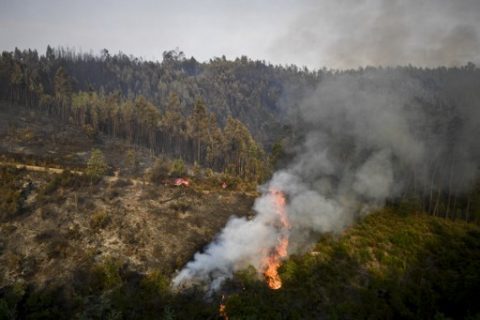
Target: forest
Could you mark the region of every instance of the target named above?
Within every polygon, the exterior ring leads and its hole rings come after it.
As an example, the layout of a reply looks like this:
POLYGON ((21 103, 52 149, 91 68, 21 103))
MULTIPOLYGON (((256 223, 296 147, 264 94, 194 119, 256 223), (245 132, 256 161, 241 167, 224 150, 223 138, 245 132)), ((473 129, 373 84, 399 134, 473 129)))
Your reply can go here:
MULTIPOLYGON (((0 59, 0 98, 11 103, 38 110, 69 125, 76 125, 93 137, 100 133, 123 139, 129 143, 145 146, 155 154, 163 154, 220 172, 225 172, 251 181, 264 182, 272 172, 294 156, 294 147, 304 139, 308 129, 298 110, 304 96, 311 95, 317 86, 346 77, 360 79, 366 87, 373 84, 386 92, 400 88, 411 97, 406 108, 417 110, 427 120, 413 119, 413 125, 431 149, 431 153, 423 168, 403 167, 402 175, 410 176, 407 183, 412 194, 405 192, 400 196, 414 207, 419 207, 435 215, 442 211, 446 215, 462 215, 468 219, 479 201, 463 192, 454 192, 454 184, 469 177, 454 177, 456 157, 462 158, 465 152, 460 139, 476 139, 472 136, 465 137, 468 119, 479 115, 475 107, 480 98, 477 85, 480 81, 480 70, 472 63, 459 67, 421 68, 410 66, 392 68, 370 67, 342 71, 322 69, 314 71, 304 68, 268 64, 263 61, 254 61, 244 56, 231 61, 222 56, 201 64, 192 57, 188 58, 178 49, 164 52, 162 61, 146 61, 120 53, 111 55, 106 49, 97 55, 60 47, 55 49, 49 46, 43 55, 34 50, 15 50, 11 52, 3 52, 0 59), (369 77, 383 78, 385 85, 369 81, 369 77), (409 92, 412 85, 418 86, 422 91, 409 92), (419 179, 418 173, 429 175, 419 179), (422 178, 430 183, 419 183, 422 178)), ((337 154, 347 156, 355 143, 353 134, 338 132, 335 137, 337 154)), ((469 190, 478 183, 469 180, 469 190)), ((472 127, 473 135, 479 131, 472 127)))
POLYGON ((14 319, 479 319, 480 312, 477 295, 480 284, 480 179, 480 108, 480 70, 473 62, 457 67, 365 67, 341 70, 300 68, 294 65, 276 65, 242 56, 230 61, 224 56, 200 62, 178 50, 164 51, 162 61, 150 61, 104 49, 97 55, 49 45, 45 53, 27 49, 2 52, 0 59, 0 144, 0 227, 0 318, 14 319), (275 291, 267 286, 257 257, 278 251, 276 241, 290 237, 290 246, 276 267, 284 286, 275 291), (284 222, 269 203, 272 195, 282 195, 288 216, 284 222), (171 285, 182 274, 184 287, 171 285), (221 285, 211 292, 212 283, 221 285))

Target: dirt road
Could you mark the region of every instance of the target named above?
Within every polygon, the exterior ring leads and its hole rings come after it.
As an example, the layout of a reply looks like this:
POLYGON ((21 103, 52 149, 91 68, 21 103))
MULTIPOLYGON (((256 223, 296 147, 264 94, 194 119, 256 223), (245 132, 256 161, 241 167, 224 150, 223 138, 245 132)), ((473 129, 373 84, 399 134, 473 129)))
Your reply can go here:
MULTIPOLYGON (((61 174, 68 169, 57 168, 33 165, 29 165, 17 163, 9 162, 0 162, 0 166, 11 166, 15 167, 19 169, 25 169, 30 171, 43 172, 58 174, 61 174)), ((107 176, 103 178, 110 183, 116 182, 119 178, 119 172, 118 170, 114 172, 114 176, 107 176)), ((140 184, 144 185, 150 182, 142 180, 136 179, 126 179, 135 185, 140 184)), ((75 170, 69 170, 72 174, 83 175, 84 173, 83 171, 75 170)))
MULTIPOLYGON (((0 162, 0 166, 12 166, 21 169, 23 168, 30 171, 45 172, 59 174, 63 173, 66 169, 63 169, 50 167, 31 165, 22 164, 10 162, 0 162)), ((70 172, 74 174, 83 175, 84 173, 83 171, 73 170, 69 170, 70 172)))

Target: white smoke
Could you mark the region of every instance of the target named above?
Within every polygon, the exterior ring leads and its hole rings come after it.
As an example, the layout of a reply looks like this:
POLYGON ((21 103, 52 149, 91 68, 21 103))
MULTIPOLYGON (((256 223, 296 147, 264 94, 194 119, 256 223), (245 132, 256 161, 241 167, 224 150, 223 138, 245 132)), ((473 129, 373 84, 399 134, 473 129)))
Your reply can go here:
MULTIPOLYGON (((376 206, 384 205, 386 199, 398 197, 413 182, 421 187, 431 186, 432 181, 441 188, 450 187, 466 188, 477 174, 480 145, 479 139, 464 139, 479 133, 480 123, 475 101, 458 105, 454 117, 437 108, 428 109, 434 102, 442 106, 421 83, 402 72, 389 69, 352 74, 335 75, 322 81, 316 90, 303 99, 298 109, 291 112, 300 114, 291 118, 300 119, 298 126, 303 134, 303 143, 296 149, 296 156, 287 168, 275 173, 263 190, 272 187, 283 192, 287 199, 287 214, 291 225, 289 253, 304 251, 315 239, 311 234, 329 232, 339 232, 376 206), (449 128, 452 118, 457 118, 456 136, 449 128), (453 163, 455 175, 449 174, 446 168, 453 163)), ((255 202, 254 209, 257 214, 252 220, 234 217, 202 254, 198 252, 173 281, 174 286, 190 285, 196 283, 208 284, 214 290, 235 272, 251 265, 261 272, 261 260, 267 250, 275 247, 281 231, 274 226, 279 216, 275 213, 271 194, 265 192, 255 202)))
POLYGON ((244 218, 232 217, 217 237, 214 242, 209 245, 203 253, 196 253, 193 260, 187 264, 183 270, 179 273, 173 281, 173 286, 191 285, 195 283, 201 284, 206 282, 210 283, 210 289, 216 290, 224 280, 232 276, 233 272, 244 269, 251 265, 259 271, 264 255, 276 246, 281 230, 275 226, 279 218, 274 206, 273 195, 267 192, 263 196, 257 199, 254 205, 254 210, 258 213, 251 221, 244 218))

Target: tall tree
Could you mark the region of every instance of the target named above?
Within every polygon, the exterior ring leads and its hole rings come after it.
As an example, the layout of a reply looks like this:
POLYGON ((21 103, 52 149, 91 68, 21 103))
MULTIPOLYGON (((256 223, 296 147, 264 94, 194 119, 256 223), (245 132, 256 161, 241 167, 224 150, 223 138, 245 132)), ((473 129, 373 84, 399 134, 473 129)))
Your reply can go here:
POLYGON ((104 175, 106 174, 108 167, 106 160, 102 151, 98 149, 93 149, 91 153, 91 155, 87 163, 87 167, 86 174, 93 180, 99 179, 100 178, 104 175))
POLYGON ((70 106, 72 101, 72 86, 70 78, 63 67, 59 67, 55 73, 54 82, 55 98, 57 102, 59 109, 60 116, 65 120, 67 115, 67 110, 70 106))
POLYGON ((202 148, 205 146, 204 142, 208 141, 209 125, 209 118, 206 109, 205 105, 202 100, 198 99, 195 104, 193 111, 188 120, 188 134, 194 142, 194 155, 193 157, 194 161, 200 164, 202 156, 202 148))
POLYGON ((185 119, 181 112, 180 104, 180 100, 177 94, 174 93, 170 95, 168 103, 165 112, 161 121, 162 130, 166 133, 167 137, 167 152, 169 151, 173 153, 175 156, 179 156, 180 152, 180 148, 185 136, 185 119))

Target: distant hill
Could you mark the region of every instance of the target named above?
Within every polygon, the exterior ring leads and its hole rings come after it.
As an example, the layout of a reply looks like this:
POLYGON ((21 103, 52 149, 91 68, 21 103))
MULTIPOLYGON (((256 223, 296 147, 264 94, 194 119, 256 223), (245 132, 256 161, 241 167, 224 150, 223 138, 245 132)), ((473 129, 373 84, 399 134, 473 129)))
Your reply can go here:
POLYGON ((107 95, 116 94, 126 99, 133 99, 142 96, 152 103, 163 113, 167 108, 172 94, 178 96, 182 115, 188 116, 192 111, 197 100, 201 98, 209 112, 213 112, 222 127, 230 116, 244 123, 259 143, 269 150, 275 141, 288 135, 285 125, 295 125, 295 117, 292 113, 308 92, 313 90, 326 79, 346 74, 362 74, 380 72, 394 73, 400 71, 408 75, 435 94, 434 99, 437 104, 454 104, 460 101, 452 99, 451 94, 466 96, 476 93, 471 85, 480 81, 480 71, 475 65, 469 64, 462 67, 424 69, 411 66, 391 68, 371 67, 340 71, 323 69, 319 70, 301 69, 294 65, 286 66, 273 65, 263 61, 255 61, 243 56, 234 60, 228 60, 223 57, 212 58, 208 63, 197 62, 194 57, 188 58, 180 50, 164 51, 162 61, 145 61, 122 53, 112 54, 105 49, 98 55, 79 53, 69 49, 48 47, 45 54, 40 54, 34 50, 16 50, 12 52, 3 52, 0 58, 0 98, 28 104, 35 103, 43 94, 54 96, 59 89, 55 82, 55 75, 61 67, 69 79, 72 92, 94 92, 107 95))
MULTIPOLYGON (((0 93, 3 98, 10 97, 16 88, 51 95, 55 95, 55 74, 61 66, 71 80, 73 92, 90 91, 107 94, 117 93, 125 98, 134 99, 139 96, 145 97, 162 111, 166 110, 170 95, 175 94, 180 98, 181 111, 185 117, 191 112, 197 99, 203 99, 209 112, 214 112, 221 124, 225 124, 228 116, 238 119, 245 123, 257 139, 268 146, 273 143, 282 122, 280 115, 285 93, 300 93, 308 87, 316 84, 322 73, 312 72, 299 69, 295 66, 285 67, 271 65, 261 61, 253 61, 245 57, 230 61, 223 58, 215 58, 207 63, 200 63, 193 58, 187 59, 182 52, 174 51, 164 52, 162 62, 145 61, 120 53, 112 55, 105 50, 100 55, 80 54, 67 49, 54 49, 49 46, 44 56, 32 50, 4 52, 0 60, 0 93)), ((15 95, 14 98, 24 102, 28 98, 15 95)))

